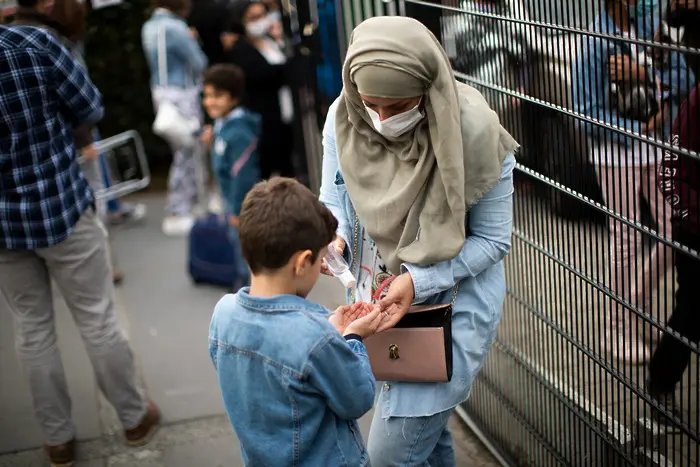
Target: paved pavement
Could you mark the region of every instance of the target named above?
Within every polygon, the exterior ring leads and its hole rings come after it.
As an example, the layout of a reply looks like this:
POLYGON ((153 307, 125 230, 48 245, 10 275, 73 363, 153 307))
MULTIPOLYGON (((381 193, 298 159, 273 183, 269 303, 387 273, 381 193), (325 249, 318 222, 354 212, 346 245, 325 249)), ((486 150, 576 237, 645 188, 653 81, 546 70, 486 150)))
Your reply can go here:
MULTIPOLYGON (((120 431, 112 410, 99 395, 89 363, 78 334, 60 297, 56 296, 56 314, 60 346, 68 377, 75 421, 78 427, 80 460, 76 467, 162 466, 173 467, 196 465, 206 467, 241 465, 237 441, 224 415, 215 373, 212 369, 207 350, 207 334, 210 315, 215 304, 225 291, 212 287, 194 286, 185 274, 186 240, 165 238, 158 229, 164 200, 159 196, 146 194, 139 198, 148 205, 149 215, 142 225, 116 228, 112 232, 114 250, 126 281, 118 290, 118 316, 128 334, 137 355, 141 375, 150 395, 163 411, 165 426, 149 446, 136 450, 124 448, 119 442, 120 431)), ((0 301, 0 460, 0 467, 46 466, 40 448, 43 439, 34 420, 29 395, 14 354, 11 319, 0 301)), ((459 466, 494 466, 498 465, 476 438, 455 419, 451 422, 455 432, 459 466)), ((323 278, 312 294, 312 299, 330 308, 342 302, 342 289, 334 280, 323 278)), ((369 424, 367 417, 360 422, 366 435, 369 424)))

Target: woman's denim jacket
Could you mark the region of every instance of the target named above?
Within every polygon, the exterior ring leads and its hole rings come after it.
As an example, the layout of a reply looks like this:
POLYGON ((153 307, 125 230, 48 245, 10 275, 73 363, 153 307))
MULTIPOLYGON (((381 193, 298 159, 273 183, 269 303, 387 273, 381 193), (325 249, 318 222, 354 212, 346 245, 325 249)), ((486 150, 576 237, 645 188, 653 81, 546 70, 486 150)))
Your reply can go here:
MULTIPOLYGON (((452 297, 454 284, 459 283, 459 291, 453 309, 452 335, 453 339, 453 376, 451 382, 434 384, 385 382, 378 385, 379 394, 377 410, 381 410, 382 417, 417 417, 434 415, 452 408, 467 399, 473 382, 496 335, 506 291, 503 259, 510 249, 512 228, 512 208, 514 156, 510 155, 505 160, 500 181, 469 211, 468 221, 470 233, 460 253, 454 259, 427 266, 404 264, 401 268, 412 275, 415 292, 415 303, 449 303, 452 297)), ((338 164, 335 131, 336 102, 330 108, 323 132, 323 166, 320 199, 332 212, 339 222, 338 234, 347 242, 346 257, 358 278, 361 259, 352 257, 362 251, 362 227, 356 215, 338 164)))
POLYGON ((142 26, 142 44, 151 75, 151 87, 193 88, 199 84, 202 73, 207 65, 207 58, 198 44, 191 36, 186 22, 168 10, 158 8, 147 22, 142 26), (167 83, 161 82, 158 58, 158 33, 162 30, 165 35, 167 74, 167 83))

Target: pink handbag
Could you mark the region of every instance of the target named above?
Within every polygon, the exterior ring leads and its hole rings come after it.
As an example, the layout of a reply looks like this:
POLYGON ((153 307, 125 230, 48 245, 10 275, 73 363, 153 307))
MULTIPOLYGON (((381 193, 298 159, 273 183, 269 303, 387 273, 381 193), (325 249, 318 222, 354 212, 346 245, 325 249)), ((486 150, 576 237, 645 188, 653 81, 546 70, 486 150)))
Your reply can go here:
POLYGON ((371 366, 376 379, 380 381, 415 382, 447 382, 451 380, 453 363, 451 325, 452 319, 452 304, 413 306, 395 327, 365 339, 364 343, 368 351, 371 366))

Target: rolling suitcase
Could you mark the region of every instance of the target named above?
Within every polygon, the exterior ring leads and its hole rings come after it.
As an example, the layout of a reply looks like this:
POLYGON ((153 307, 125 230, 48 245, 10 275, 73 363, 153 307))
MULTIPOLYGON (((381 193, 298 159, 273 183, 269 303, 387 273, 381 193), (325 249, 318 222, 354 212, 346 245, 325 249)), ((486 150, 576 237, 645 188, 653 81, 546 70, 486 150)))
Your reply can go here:
POLYGON ((204 283, 231 287, 236 279, 235 257, 234 248, 228 233, 229 228, 224 216, 209 213, 197 220, 190 231, 189 240, 188 264, 190 277, 197 284, 204 283))

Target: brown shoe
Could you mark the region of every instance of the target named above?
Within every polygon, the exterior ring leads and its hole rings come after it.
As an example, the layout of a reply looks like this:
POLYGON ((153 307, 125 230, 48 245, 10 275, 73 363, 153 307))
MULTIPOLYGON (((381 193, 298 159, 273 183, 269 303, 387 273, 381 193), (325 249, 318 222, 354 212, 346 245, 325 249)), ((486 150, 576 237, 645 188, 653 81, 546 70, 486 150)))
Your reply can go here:
POLYGON ((138 447, 147 444, 152 438, 159 426, 161 417, 159 409, 150 399, 147 403, 147 411, 139 425, 131 429, 125 430, 125 434, 126 444, 133 447, 138 447))
POLYGON ((72 440, 65 444, 54 446, 45 445, 44 449, 52 467, 69 467, 73 466, 75 455, 75 441, 72 440))

